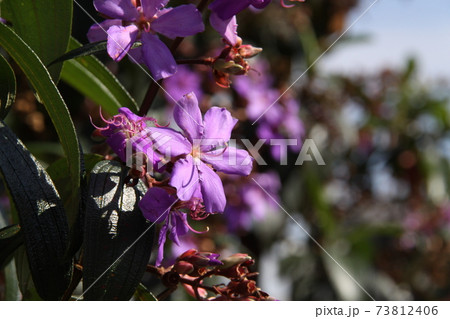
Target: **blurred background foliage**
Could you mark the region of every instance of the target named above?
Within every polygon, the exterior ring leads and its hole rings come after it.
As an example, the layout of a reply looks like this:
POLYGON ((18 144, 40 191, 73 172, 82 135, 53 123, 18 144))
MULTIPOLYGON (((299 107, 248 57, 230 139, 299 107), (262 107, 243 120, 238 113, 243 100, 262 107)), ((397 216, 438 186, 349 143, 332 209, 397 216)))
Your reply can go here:
MULTIPOLYGON (((263 203, 264 218, 251 217, 248 226, 232 226, 226 215, 210 217, 207 221, 211 231, 185 240, 186 248, 192 244, 204 251, 220 251, 223 256, 238 252, 248 253, 255 258, 260 275, 258 285, 275 297, 290 300, 369 300, 371 296, 378 300, 446 300, 450 298, 450 252, 449 239, 450 211, 449 195, 450 179, 450 125, 449 102, 444 85, 428 84, 420 80, 414 60, 405 61, 402 69, 347 76, 339 74, 322 74, 314 62, 340 35, 348 24, 348 17, 358 4, 358 0, 309 0, 291 9, 283 9, 276 1, 262 12, 245 11, 238 16, 239 33, 245 42, 264 49, 258 61, 267 61, 267 71, 271 76, 271 86, 282 94, 308 67, 308 71, 289 91, 289 96, 301 105, 300 116, 304 127, 302 137, 313 139, 326 162, 326 166, 319 166, 314 162, 306 162, 301 166, 294 165, 299 152, 289 149, 288 165, 281 166, 271 157, 268 144, 262 148, 262 153, 270 165, 258 167, 258 173, 277 173, 279 186, 274 178, 269 184, 273 187, 273 199, 280 200, 281 208, 266 194, 246 188, 251 198, 256 198, 263 203)), ((16 69, 18 87, 15 105, 6 119, 8 124, 36 157, 47 166, 63 155, 50 120, 20 71, 16 69)), ((235 136, 249 138, 255 142, 258 135, 243 111, 249 101, 243 101, 234 85, 229 90, 213 85, 210 71, 205 67, 194 67, 201 77, 197 84, 203 93, 202 104, 228 107, 241 122, 235 136)), ((91 140, 92 127, 89 115, 99 124, 99 106, 81 95, 61 81, 59 87, 72 115, 85 151, 103 149, 91 140)), ((109 61, 107 55, 99 56, 140 104, 150 81, 139 68, 125 59, 119 64, 109 61)), ((185 40, 180 47, 178 55, 188 58, 213 55, 221 43, 214 31, 209 28, 204 34, 185 40)), ((74 5, 73 37, 87 44, 86 33, 93 21, 78 7, 74 5)), ((229 204, 233 206, 233 198, 240 195, 248 180, 224 180, 229 204)), ((171 103, 160 93, 150 112, 164 121, 171 103)), ((3 223, 8 225, 8 200, 2 187, 0 201, 3 223)), ((5 278, 12 269, 8 268, 0 274, 0 301, 6 298, 5 278)), ((77 1, 93 16, 99 19, 90 1, 77 1)), ((149 275, 144 281, 150 289, 158 289, 157 283, 149 275)), ((351 46, 355 38, 344 36, 339 45, 351 46)), ((172 299, 189 298, 180 291, 172 299)), ((249 203, 245 214, 251 214, 254 203, 249 203)))

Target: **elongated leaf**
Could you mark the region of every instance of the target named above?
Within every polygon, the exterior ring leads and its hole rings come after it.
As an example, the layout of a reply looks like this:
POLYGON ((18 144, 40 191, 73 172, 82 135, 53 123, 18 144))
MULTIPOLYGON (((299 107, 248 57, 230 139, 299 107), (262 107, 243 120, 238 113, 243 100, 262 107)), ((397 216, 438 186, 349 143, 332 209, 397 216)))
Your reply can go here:
POLYGON ((106 52, 107 48, 107 41, 100 41, 98 42, 90 43, 77 47, 73 49, 59 57, 50 63, 49 66, 61 62, 85 56, 93 55, 93 54, 102 52, 106 52))
POLYGON ((8 301, 17 301, 21 299, 21 295, 18 282, 15 262, 13 260, 8 264, 6 265, 4 269, 5 281, 5 300, 8 301))
POLYGON ((37 301, 42 299, 37 292, 33 281, 30 269, 26 251, 25 247, 21 245, 15 253, 14 260, 15 260, 16 270, 19 288, 23 296, 23 300, 32 301, 37 301))
POLYGON ((67 158, 69 168, 68 172, 71 178, 71 182, 74 186, 78 186, 80 182, 80 169, 78 140, 76 135, 74 126, 67 108, 59 92, 51 79, 49 74, 39 59, 29 46, 8 27, 0 22, 0 44, 20 66, 39 95, 45 106, 55 127, 67 158))
POLYGON ((137 301, 157 301, 157 299, 142 283, 140 284, 139 284, 134 294, 134 299, 137 301))
POLYGON ((45 171, 37 161, 26 149, 22 143, 3 122, 0 122, 0 171, 11 195, 18 213, 22 230, 33 281, 40 296, 46 300, 56 300, 61 297, 70 282, 72 260, 63 260, 67 246, 68 230, 67 221, 61 200, 51 180, 45 171))
POLYGON ((103 159, 103 157, 95 154, 86 154, 80 158, 82 164, 81 175, 81 180, 80 187, 74 188, 66 174, 68 168, 67 165, 67 161, 63 158, 56 161, 49 166, 46 171, 50 176, 54 183, 63 201, 68 221, 70 232, 70 242, 67 253, 68 256, 72 256, 78 251, 81 246, 83 238, 83 230, 85 206, 86 204, 87 190, 86 173, 90 173, 94 166, 103 159))
MULTIPOLYGON (((49 175, 54 183, 60 195, 63 200, 66 209, 69 226, 73 225, 75 221, 78 209, 78 205, 72 206, 79 203, 74 201, 74 197, 78 197, 79 188, 75 188, 70 182, 70 179, 68 178, 66 173, 68 169, 67 160, 63 158, 61 158, 50 165, 46 170, 49 175), (68 210, 72 210, 70 214, 68 210)), ((102 156, 95 154, 85 154, 82 161, 84 164, 84 170, 90 172, 98 162, 100 162, 103 158, 102 156)), ((83 178, 86 172, 81 174, 83 178)))
POLYGON ((11 225, 0 230, 0 269, 6 266, 6 265, 11 259, 14 252, 19 246, 23 244, 23 235, 20 230, 20 225, 11 225))
MULTIPOLYGON (((63 81, 72 86, 81 93, 100 105, 109 113, 113 115, 118 113, 118 108, 123 107, 127 107, 132 111, 137 112, 137 105, 126 89, 122 86, 118 80, 98 59, 92 56, 84 56, 73 60, 65 61, 61 75, 63 81)), ((68 48, 77 48, 81 46, 73 37, 68 48)))
POLYGON ((137 203, 144 194, 145 186, 141 183, 134 187, 123 185, 128 170, 115 161, 101 161, 93 170, 90 177, 85 227, 83 280, 84 296, 85 300, 129 300, 133 295, 142 278, 151 253, 154 229, 145 219, 138 208, 137 203))
MULTIPOLYGON (((71 33, 72 21, 72 0, 3 0, 1 4, 2 12, 13 25, 15 31, 32 49, 40 58, 45 65, 62 55, 66 51, 71 33)), ((55 65, 48 68, 54 82, 57 83, 61 69, 61 65, 55 65)))
MULTIPOLYGON (((49 64, 49 66, 57 63, 81 57, 92 55, 98 53, 103 53, 107 51, 107 41, 101 41, 97 42, 89 43, 76 47, 75 48, 71 47, 69 52, 66 53, 56 59, 49 64)), ((135 42, 131 48, 136 48, 142 45, 140 42, 135 42)))
POLYGON ((9 64, 0 53, 0 119, 4 119, 9 111, 10 106, 14 103, 16 91, 16 79, 13 71, 9 64))

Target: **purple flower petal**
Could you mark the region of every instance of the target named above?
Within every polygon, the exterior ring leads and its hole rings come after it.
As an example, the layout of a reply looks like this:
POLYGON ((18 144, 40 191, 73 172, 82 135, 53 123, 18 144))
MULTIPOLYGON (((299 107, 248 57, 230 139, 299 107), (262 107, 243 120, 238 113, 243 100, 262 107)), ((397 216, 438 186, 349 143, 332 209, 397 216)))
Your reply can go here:
POLYGON ((225 149, 220 149, 205 153, 202 153, 201 158, 203 161, 208 163, 212 165, 215 170, 230 174, 243 175, 245 176, 250 174, 252 170, 253 164, 252 158, 246 150, 239 149, 232 147, 228 147, 225 149))
POLYGON ((108 32, 107 51, 110 57, 116 61, 120 61, 128 52, 135 41, 137 37, 138 33, 138 28, 134 25, 130 25, 126 27, 120 26, 115 26, 109 27, 108 32))
POLYGON ((225 145, 230 139, 233 128, 238 120, 233 118, 230 112, 224 108, 215 107, 211 107, 206 113, 204 117, 204 128, 203 137, 205 140, 201 146, 202 152, 206 152, 216 147, 225 145))
POLYGON ((199 166, 199 171, 201 190, 203 196, 203 200, 205 207, 206 212, 213 213, 219 213, 224 211, 226 203, 226 200, 223 187, 222 182, 220 178, 212 169, 202 162, 201 162, 199 166))
POLYGON ((158 239, 158 252, 156 260, 156 264, 157 266, 161 265, 162 259, 163 261, 164 251, 164 245, 166 241, 166 235, 168 228, 169 225, 166 223, 161 227, 158 239))
POLYGON ((191 142, 196 139, 200 139, 202 137, 203 129, 203 122, 197 98, 195 94, 191 92, 182 97, 177 103, 174 109, 174 118, 179 127, 183 130, 191 142))
POLYGON ((183 37, 189 36, 204 31, 204 26, 201 14, 194 5, 191 4, 187 5, 181 5, 158 17, 151 25, 151 29, 170 38, 183 37))
MULTIPOLYGON (((131 111, 131 110, 126 107, 120 107, 118 110, 120 114, 122 114, 126 116, 129 121, 135 122, 142 121, 143 119, 142 117, 137 115, 131 111)), ((144 121, 144 127, 146 126, 144 121)))
POLYGON ((159 127, 161 128, 152 128, 152 133, 150 137, 153 141, 154 147, 162 156, 167 156, 169 161, 171 158, 189 154, 192 150, 192 146, 190 142, 180 133, 170 128, 159 127))
POLYGON ((165 6, 166 6, 169 1, 170 0, 141 0, 141 6, 144 14, 147 19, 149 19, 153 17, 157 12, 157 11, 165 6))
POLYGON ((182 236, 188 233, 189 229, 187 226, 187 215, 183 213, 176 212, 172 212, 169 218, 170 218, 170 226, 169 239, 170 239, 177 245, 179 245, 179 236, 182 236))
POLYGON ((142 33, 142 48, 143 58, 146 64, 155 80, 158 80, 169 77, 176 73, 177 67, 176 61, 175 61, 171 52, 163 42, 159 40, 157 36, 146 32, 142 33))
POLYGON ((237 42, 238 37, 237 32, 237 28, 236 15, 230 18, 225 20, 221 19, 215 12, 212 12, 210 16, 210 23, 213 28, 230 44, 234 46, 237 42))
POLYGON ((171 180, 170 180, 169 184, 177 189, 177 195, 180 200, 187 201, 191 199, 196 190, 199 186, 199 180, 198 169, 196 165, 194 165, 194 161, 193 156, 189 155, 185 158, 183 158, 176 161, 173 167, 171 180))
POLYGON ((163 188, 153 187, 148 189, 146 193, 139 203, 139 207, 141 210, 144 217, 148 220, 152 222, 161 223, 165 221, 173 204, 176 202, 176 198, 167 193, 163 188))
POLYGON ((129 58, 133 63, 140 64, 145 64, 145 62, 142 55, 142 47, 139 47, 132 49, 128 52, 129 58))
POLYGON ((127 139, 126 135, 122 132, 112 133, 107 139, 106 142, 116 154, 117 154, 121 161, 126 162, 126 143, 127 139))
POLYGON ((271 1, 272 0, 251 0, 251 5, 255 7, 256 8, 261 9, 267 6, 271 1))
POLYGON ((129 21, 133 21, 137 18, 138 14, 136 7, 132 4, 130 0, 94 0, 94 6, 97 11, 105 15, 110 18, 124 20, 129 21))
POLYGON ((209 9, 217 14, 221 19, 225 20, 230 19, 230 18, 246 8, 250 5, 251 1, 249 0, 217 0, 210 4, 209 9))
POLYGON ((108 36, 107 32, 110 27, 114 25, 120 26, 122 22, 122 20, 118 19, 109 19, 107 20, 100 22, 102 23, 92 25, 88 31, 87 36, 87 37, 90 43, 95 42, 107 40, 108 36))

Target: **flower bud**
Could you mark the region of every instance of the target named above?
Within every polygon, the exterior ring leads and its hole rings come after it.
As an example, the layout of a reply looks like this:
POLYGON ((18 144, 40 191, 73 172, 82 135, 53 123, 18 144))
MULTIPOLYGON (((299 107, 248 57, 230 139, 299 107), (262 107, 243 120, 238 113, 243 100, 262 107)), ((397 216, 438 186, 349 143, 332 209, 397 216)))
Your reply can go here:
POLYGON ((244 69, 241 65, 237 64, 233 61, 227 61, 223 59, 218 59, 214 62, 213 67, 214 69, 224 73, 235 74, 237 74, 243 71, 244 69))
POLYGON ((254 47, 251 45, 241 45, 239 48, 239 54, 244 58, 251 58, 262 52, 263 49, 262 48, 254 47))
POLYGON ((191 263, 184 261, 179 261, 177 262, 176 262, 173 268, 178 274, 183 274, 183 275, 192 273, 194 271, 194 267, 191 263))
POLYGON ((233 255, 232 255, 222 260, 223 264, 220 268, 223 269, 229 268, 243 263, 252 260, 252 257, 246 254, 238 253, 233 255))

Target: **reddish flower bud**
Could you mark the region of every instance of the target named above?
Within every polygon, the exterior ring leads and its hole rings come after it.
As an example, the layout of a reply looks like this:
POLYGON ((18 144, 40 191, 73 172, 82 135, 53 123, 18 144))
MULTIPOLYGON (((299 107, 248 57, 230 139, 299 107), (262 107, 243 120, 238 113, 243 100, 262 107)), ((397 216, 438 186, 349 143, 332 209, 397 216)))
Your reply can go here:
POLYGON ((191 263, 184 261, 179 261, 177 262, 176 262, 173 269, 178 273, 183 275, 192 273, 194 270, 194 265, 191 264, 191 263))

